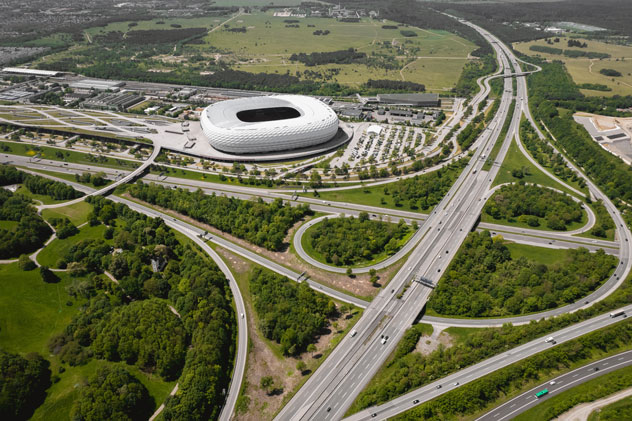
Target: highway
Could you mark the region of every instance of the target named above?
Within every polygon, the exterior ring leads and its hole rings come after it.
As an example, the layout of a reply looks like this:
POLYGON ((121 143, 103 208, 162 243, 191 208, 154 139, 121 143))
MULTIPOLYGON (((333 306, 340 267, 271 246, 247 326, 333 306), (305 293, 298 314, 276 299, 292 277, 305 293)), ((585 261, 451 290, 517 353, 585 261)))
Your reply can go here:
MULTIPOLYGON (((603 193, 591 182, 587 180, 590 191, 596 197, 604 200, 604 204, 615 221, 618 238, 620 242, 620 266, 611 277, 603 286, 588 297, 584 302, 584 306, 589 306, 607 296, 618 288, 630 272, 632 250, 630 248, 630 232, 618 211, 603 193)), ((454 388, 464 383, 483 376, 505 366, 507 362, 520 360, 543 350, 542 342, 535 341, 484 361, 476 365, 460 371, 449 376, 442 380, 454 388)), ((371 408, 354 415, 351 419, 365 419, 374 418, 383 419, 398 414, 443 393, 448 389, 436 389, 436 383, 434 392, 425 387, 409 393, 377 407, 371 408)), ((559 343, 601 328, 618 320, 603 315, 552 334, 559 343)), ((517 97, 516 112, 508 134, 519 133, 514 124, 517 114, 519 118, 528 106, 528 101, 525 77, 519 77, 517 85, 517 97)), ((492 44, 501 49, 506 56, 511 58, 514 68, 519 69, 519 64, 509 49, 496 39, 492 38, 492 44)), ((558 309, 560 313, 574 311, 582 307, 581 302, 558 309)), ((489 40, 491 35, 479 27, 468 22, 461 21, 475 29, 489 40)), ((503 162, 502 149, 497 161, 503 162)), ((543 317, 547 312, 537 314, 543 317)), ((628 313, 632 308, 625 309, 628 313)), ((511 318, 511 323, 517 318, 511 318)), ((553 313, 546 316, 556 315, 553 313)))
MULTIPOLYGON (((374 420, 383 420, 394 416, 451 391, 463 385, 536 354, 568 341, 621 321, 625 319, 620 316, 612 318, 607 313, 579 323, 524 344, 452 374, 392 400, 384 404, 365 409, 345 419, 349 421, 374 420), (547 336, 554 336, 555 343, 544 341, 547 336)), ((632 310, 632 305, 618 309, 629 314, 632 310)))
POLYGON ((583 366, 562 375, 554 378, 518 396, 495 408, 481 417, 476 421, 503 421, 511 419, 544 401, 554 397, 567 390, 608 373, 632 365, 632 351, 627 351, 583 366), (535 397, 535 393, 547 388, 549 393, 539 398, 535 397))
MULTIPOLYGON (((372 302, 356 325, 357 334, 347 336, 279 414, 277 420, 317 419, 340 419, 358 394, 370 380, 393 349, 424 306, 432 288, 411 280, 424 278, 432 282, 437 280, 476 221, 484 203, 480 199, 489 189, 498 167, 493 168, 489 173, 482 170, 485 161, 481 156, 483 152, 488 153, 499 136, 503 121, 510 111, 512 96, 511 79, 505 79, 505 89, 499 110, 489 129, 482 133, 482 147, 478 149, 452 188, 424 223, 421 229, 423 237, 419 244, 412 252, 407 262, 391 281, 388 288, 382 291, 372 302), (396 296, 410 283, 400 300, 396 296)), ((512 132, 516 129, 520 114, 516 112, 513 116, 511 128, 503 143, 498 159, 502 160, 507 151, 512 132)), ((496 47, 500 65, 505 73, 509 72, 508 61, 500 49, 496 47)), ((473 104, 478 104, 482 98, 479 94, 473 104)))

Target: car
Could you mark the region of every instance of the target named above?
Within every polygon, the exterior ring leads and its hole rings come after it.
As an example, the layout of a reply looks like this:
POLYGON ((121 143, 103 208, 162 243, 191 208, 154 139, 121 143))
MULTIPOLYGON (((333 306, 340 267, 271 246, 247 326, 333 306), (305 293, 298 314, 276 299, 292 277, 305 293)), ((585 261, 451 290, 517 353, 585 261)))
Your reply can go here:
POLYGON ((438 385, 437 384, 436 389, 441 389, 442 387, 442 385, 438 385))
POLYGON ((386 338, 382 338, 381 341, 382 344, 384 344, 388 341, 387 340, 386 338))
POLYGON ((242 314, 241 312, 241 318, 244 318, 245 317, 243 312, 242 314))
POLYGON ((372 413, 374 414, 371 414, 372 419, 373 418, 377 416, 377 413, 372 413))
POLYGON ((357 333, 357 332, 355 329, 351 331, 351 337, 354 337, 357 333))
POLYGON ((454 383, 454 386, 458 386, 460 384, 458 381, 454 383))
POLYGON ((549 385, 554 385, 557 383, 555 382, 557 381, 553 380, 549 382, 549 385))
POLYGON ((555 341, 554 337, 551 336, 545 339, 545 343, 555 343, 555 341))
POLYGON ((331 407, 328 407, 327 410, 327 412, 330 412, 331 411, 331 407))
POLYGON ((416 398, 414 401, 413 399, 413 404, 418 404, 419 402, 418 398, 417 400, 416 398))
POLYGON ((599 371, 599 367, 594 367, 594 371, 599 371))

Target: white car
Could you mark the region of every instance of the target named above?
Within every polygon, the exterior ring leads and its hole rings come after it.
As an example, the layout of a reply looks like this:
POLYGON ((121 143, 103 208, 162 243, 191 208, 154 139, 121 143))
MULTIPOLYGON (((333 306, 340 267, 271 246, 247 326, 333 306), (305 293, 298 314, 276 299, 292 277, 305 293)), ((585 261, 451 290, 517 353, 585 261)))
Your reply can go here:
POLYGON ((545 339, 545 343, 555 343, 555 341, 554 337, 551 336, 545 339))

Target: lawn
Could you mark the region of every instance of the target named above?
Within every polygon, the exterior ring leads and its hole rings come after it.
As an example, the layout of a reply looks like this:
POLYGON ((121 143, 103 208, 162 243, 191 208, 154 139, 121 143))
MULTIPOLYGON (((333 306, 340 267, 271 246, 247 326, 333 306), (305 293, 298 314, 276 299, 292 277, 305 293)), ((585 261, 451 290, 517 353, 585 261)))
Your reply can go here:
POLYGON ((516 143, 515 137, 510 146, 506 156, 493 183, 493 187, 501 184, 522 181, 550 187, 560 190, 575 196, 577 194, 572 192, 551 178, 534 166, 520 150, 516 143), (526 167, 530 170, 530 174, 525 175, 521 178, 517 178, 512 175, 512 171, 516 169, 520 170, 526 167))
POLYGON ((632 95, 632 83, 631 66, 628 60, 632 57, 632 46, 627 46, 586 39, 577 39, 588 44, 588 48, 568 47, 566 41, 570 38, 560 37, 560 42, 549 45, 544 40, 540 40, 514 44, 515 49, 527 55, 539 55, 550 60, 560 60, 564 62, 575 83, 579 84, 588 83, 602 84, 610 87, 612 91, 581 90, 586 95, 601 96, 624 95, 632 95), (576 50, 611 54, 611 58, 599 60, 591 60, 587 58, 570 58, 563 55, 548 54, 529 50, 532 45, 547 46, 567 50, 576 50), (599 70, 605 68, 614 69, 621 72, 623 76, 614 78, 600 74, 599 70))
POLYGON ((54 204, 63 202, 66 200, 56 200, 49 196, 48 195, 36 194, 33 193, 24 186, 22 186, 15 192, 17 193, 30 198, 43 204, 54 204))
MULTIPOLYGON (((313 248, 310 235, 322 221, 307 229, 301 239, 301 243, 306 253, 319 262, 329 265, 334 266, 332 263, 327 262, 324 256, 313 248)), ((364 267, 376 264, 391 256, 384 251, 383 251, 376 255, 375 255, 370 259, 363 259, 355 265, 347 266, 342 265, 338 267, 351 267, 353 268, 364 267)), ((415 232, 410 226, 408 231, 398 243, 398 250, 402 248, 405 245, 415 232)))
POLYGON ((42 210, 42 216, 47 220, 53 217, 68 217, 71 222, 77 226, 82 224, 87 221, 87 216, 92 211, 92 207, 93 206, 84 201, 82 201, 68 206, 42 210))
POLYGON ((55 284, 43 283, 38 269, 26 272, 19 269, 17 263, 0 265, 0 307, 2 311, 0 315, 0 346, 8 351, 22 353, 37 352, 45 356, 49 354, 47 343, 50 336, 62 330, 70 321, 72 316, 78 309, 80 302, 70 298, 64 288, 71 283, 70 276, 64 273, 57 273, 61 280, 55 284), (72 302, 71 306, 66 305, 68 301, 72 302))
POLYGON ((568 254, 567 249, 553 249, 528 245, 513 243, 509 242, 505 242, 505 246, 509 249, 512 259, 515 260, 519 259, 520 257, 524 257, 530 260, 547 265, 551 265, 556 263, 565 261, 568 254))
POLYGON ((81 228, 78 234, 64 239, 55 239, 38 254, 37 259, 39 264, 53 268, 57 267, 56 262, 68 252, 70 248, 82 240, 99 238, 103 238, 103 234, 106 229, 105 225, 90 226, 88 225, 81 228))

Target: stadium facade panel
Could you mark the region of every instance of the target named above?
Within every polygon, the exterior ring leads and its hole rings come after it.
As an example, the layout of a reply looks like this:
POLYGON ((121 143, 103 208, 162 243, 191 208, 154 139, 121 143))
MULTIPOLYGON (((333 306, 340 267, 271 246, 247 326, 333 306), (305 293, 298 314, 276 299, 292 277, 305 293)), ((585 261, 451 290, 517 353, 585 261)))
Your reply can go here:
POLYGON ((235 154, 253 154, 306 148, 324 143, 332 139, 337 134, 339 123, 338 117, 331 108, 318 99, 297 95, 276 95, 272 96, 253 97, 222 101, 208 106, 201 114, 201 127, 211 146, 220 151, 235 154))

